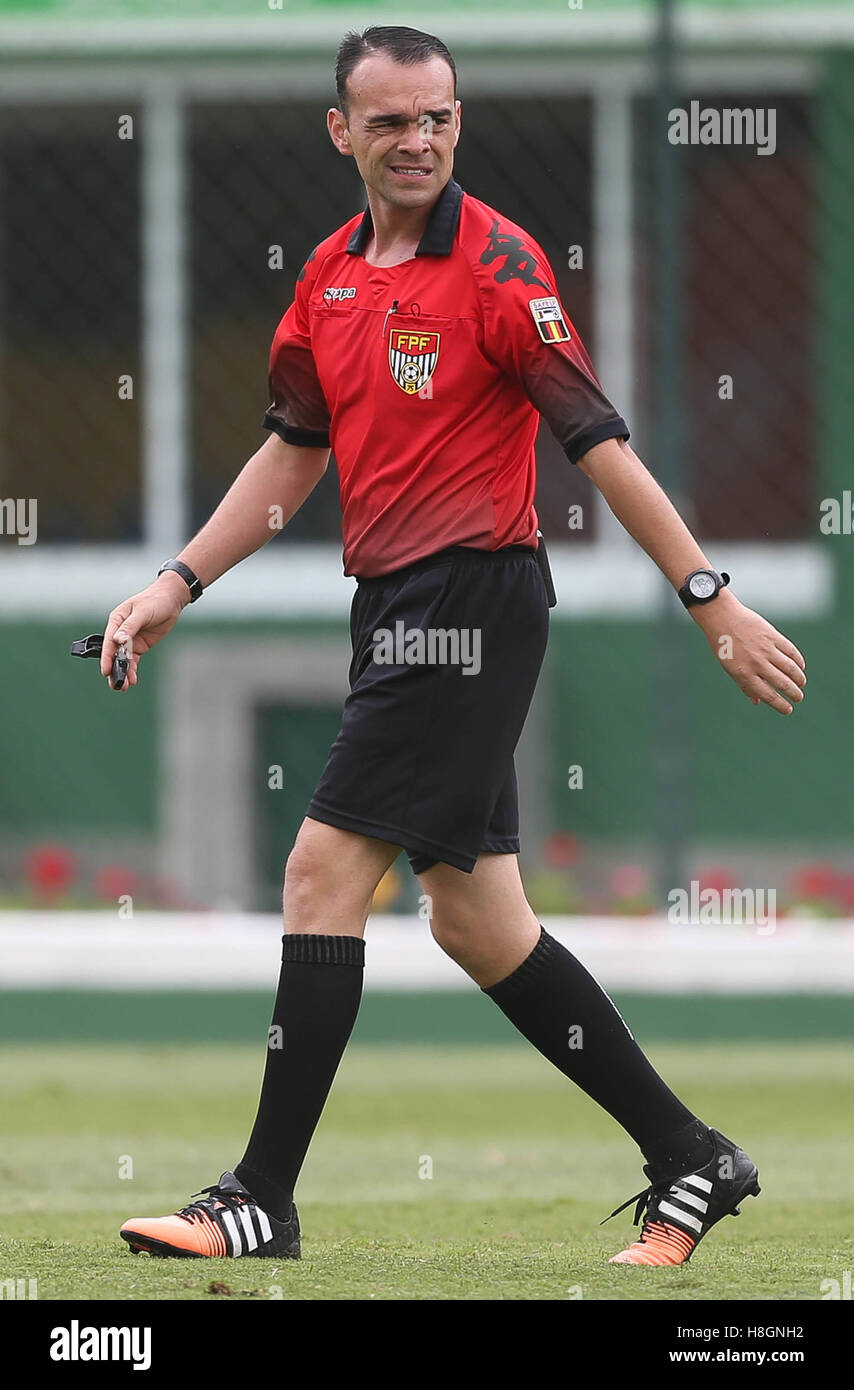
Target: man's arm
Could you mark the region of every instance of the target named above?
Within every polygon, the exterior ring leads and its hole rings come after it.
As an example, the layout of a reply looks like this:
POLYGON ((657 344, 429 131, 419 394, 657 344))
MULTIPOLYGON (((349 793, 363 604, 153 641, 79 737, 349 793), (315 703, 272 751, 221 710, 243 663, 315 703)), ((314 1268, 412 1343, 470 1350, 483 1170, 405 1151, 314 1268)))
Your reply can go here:
POLYGON ((298 447, 287 444, 276 433, 272 434, 248 461, 208 521, 177 557, 192 569, 206 588, 229 569, 259 549, 292 519, 325 473, 330 455, 329 449, 298 447))
MULTIPOLYGON (((265 544, 298 511, 325 472, 331 452, 327 449, 292 446, 273 433, 248 461, 206 524, 177 556, 195 572, 204 588, 265 544)), ((168 570, 142 591, 117 606, 110 615, 105 632, 101 662, 102 674, 109 675, 118 642, 131 641, 132 655, 125 690, 137 683, 139 658, 171 630, 190 598, 188 586, 178 574, 168 570)))
MULTIPOLYGON (((678 590, 692 569, 713 568, 665 493, 625 440, 609 439, 591 448, 577 463, 604 497, 615 516, 678 590)), ((689 613, 705 634, 716 657, 755 706, 763 701, 782 714, 792 714, 793 703, 801 703, 806 682, 804 658, 795 645, 758 614, 742 605, 728 587, 708 604, 691 606, 689 613), (731 645, 720 640, 729 637, 731 645)))

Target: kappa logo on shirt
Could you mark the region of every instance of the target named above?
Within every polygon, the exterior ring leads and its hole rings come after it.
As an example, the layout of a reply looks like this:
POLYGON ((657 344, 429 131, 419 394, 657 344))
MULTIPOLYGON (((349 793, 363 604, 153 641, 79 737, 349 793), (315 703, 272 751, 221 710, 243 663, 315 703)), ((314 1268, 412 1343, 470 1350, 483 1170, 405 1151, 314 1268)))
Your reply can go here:
POLYGON ((527 285, 537 285, 549 290, 549 285, 534 273, 539 268, 536 257, 526 248, 520 238, 501 229, 496 218, 487 237, 487 246, 480 258, 480 264, 490 265, 499 257, 504 257, 504 264, 496 269, 494 279, 499 283, 505 283, 515 278, 527 285))
POLYGON ((393 329, 390 334, 389 351, 390 370, 396 383, 408 395, 414 395, 421 391, 433 375, 438 359, 441 337, 439 332, 427 332, 409 329, 393 329))
POLYGON ((323 299, 327 301, 346 300, 355 298, 357 293, 357 288, 353 286, 348 287, 327 287, 323 293, 323 299))

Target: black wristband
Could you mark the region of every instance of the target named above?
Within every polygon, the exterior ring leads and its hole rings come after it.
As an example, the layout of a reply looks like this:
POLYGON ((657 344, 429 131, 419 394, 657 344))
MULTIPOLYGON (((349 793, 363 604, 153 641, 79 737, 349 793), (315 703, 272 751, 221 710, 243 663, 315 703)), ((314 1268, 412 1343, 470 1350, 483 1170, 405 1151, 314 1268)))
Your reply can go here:
POLYGON ((730 582, 730 575, 725 572, 719 572, 708 569, 698 569, 691 572, 677 592, 680 600, 687 609, 699 605, 704 605, 712 601, 718 596, 722 589, 728 586, 730 582), (692 583, 698 577, 712 582, 712 591, 707 593, 697 593, 692 583))
POLYGON ((190 591, 190 603, 195 602, 204 592, 201 582, 192 570, 180 560, 170 559, 163 563, 158 571, 158 577, 166 571, 176 572, 187 584, 190 591))

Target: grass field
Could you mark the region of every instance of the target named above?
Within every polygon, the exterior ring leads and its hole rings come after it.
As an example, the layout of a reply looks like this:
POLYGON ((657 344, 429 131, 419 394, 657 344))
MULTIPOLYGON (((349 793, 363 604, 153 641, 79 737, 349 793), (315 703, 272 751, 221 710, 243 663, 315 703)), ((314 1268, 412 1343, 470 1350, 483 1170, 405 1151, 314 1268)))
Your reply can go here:
POLYGON ((304 1234, 302 1262, 156 1260, 131 1254, 115 1234, 126 1216, 166 1214, 237 1161, 254 1112, 261 1064, 257 1048, 84 1046, 0 1048, 3 1102, 0 1126, 0 1280, 37 1278, 39 1299, 401 1299, 816 1300, 823 1281, 854 1268, 854 1046, 843 1044, 742 1045, 666 1045, 653 1049, 653 1059, 689 1105, 748 1148, 760 1167, 763 1195, 712 1232, 686 1270, 611 1266, 606 1262, 630 1234, 630 1209, 600 1228, 600 1219, 644 1183, 636 1150, 612 1121, 525 1047, 360 1046, 347 1054, 306 1166, 298 1195, 304 1234))

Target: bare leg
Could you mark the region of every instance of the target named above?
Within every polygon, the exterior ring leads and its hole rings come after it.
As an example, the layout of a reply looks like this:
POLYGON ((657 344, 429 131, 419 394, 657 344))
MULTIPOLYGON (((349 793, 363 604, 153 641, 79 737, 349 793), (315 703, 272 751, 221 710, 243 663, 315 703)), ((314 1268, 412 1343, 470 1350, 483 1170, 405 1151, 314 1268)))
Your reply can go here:
POLYGON ((431 929, 438 944, 484 989, 509 976, 534 949, 540 937, 540 925, 526 898, 515 855, 480 855, 473 873, 469 875, 442 863, 436 864, 420 876, 419 881, 431 904, 431 929))
POLYGON ((401 850, 386 842, 346 831, 306 818, 303 822, 286 865, 283 900, 285 933, 319 933, 362 937, 375 889, 401 850))

